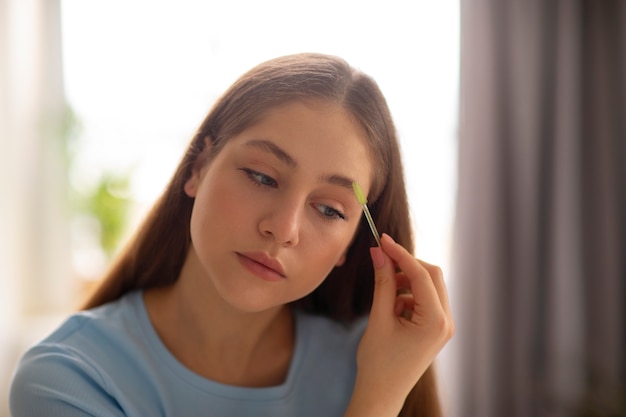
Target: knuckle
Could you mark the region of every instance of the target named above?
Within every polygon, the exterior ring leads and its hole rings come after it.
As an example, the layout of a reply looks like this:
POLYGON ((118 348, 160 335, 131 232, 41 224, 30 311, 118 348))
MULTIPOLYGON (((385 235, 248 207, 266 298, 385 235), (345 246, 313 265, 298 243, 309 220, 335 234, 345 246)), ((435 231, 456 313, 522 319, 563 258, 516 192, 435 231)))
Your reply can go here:
POLYGON ((438 278, 443 278, 443 271, 440 266, 428 263, 428 262, 421 260, 416 258, 416 259, 429 273, 433 278, 437 277, 438 278))
POLYGON ((374 286, 377 287, 382 287, 390 284, 392 277, 389 276, 385 274, 381 274, 381 275, 376 276, 374 280, 374 286))
POLYGON ((444 335, 448 333, 449 326, 446 318, 445 315, 441 314, 437 314, 435 319, 433 321, 433 326, 439 334, 444 335))
POLYGON ((410 318, 409 319, 418 326, 423 327, 427 327, 430 323, 431 319, 425 311, 421 309, 414 308, 410 318))
POLYGON ((446 321, 446 327, 445 338, 446 340, 450 340, 454 335, 455 331, 455 325, 452 319, 448 318, 446 321))
POLYGON ((434 278, 439 279, 443 279, 443 271, 440 266, 431 265, 429 269, 431 276, 434 280, 434 278))
POLYGON ((442 312, 435 314, 431 317, 430 324, 431 330, 435 336, 436 333, 438 339, 445 341, 449 340, 452 336, 454 332, 454 325, 450 319, 442 312))

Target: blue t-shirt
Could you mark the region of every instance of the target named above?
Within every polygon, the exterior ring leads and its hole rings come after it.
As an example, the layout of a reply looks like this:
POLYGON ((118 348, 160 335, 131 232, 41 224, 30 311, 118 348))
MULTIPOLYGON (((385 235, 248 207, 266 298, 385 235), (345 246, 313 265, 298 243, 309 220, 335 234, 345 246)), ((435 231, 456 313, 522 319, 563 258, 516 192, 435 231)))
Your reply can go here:
POLYGON ((363 318, 348 327, 325 318, 295 313, 296 333, 295 347, 286 380, 282 385, 260 388, 237 387, 214 382, 193 372, 180 363, 161 342, 150 321, 140 292, 133 292, 119 300, 91 310, 75 314, 50 336, 27 351, 19 363, 11 386, 10 403, 12 417, 49 416, 77 417, 92 416, 121 416, 144 417, 173 416, 293 417, 342 416, 351 397, 356 373, 356 350, 366 324, 363 318))

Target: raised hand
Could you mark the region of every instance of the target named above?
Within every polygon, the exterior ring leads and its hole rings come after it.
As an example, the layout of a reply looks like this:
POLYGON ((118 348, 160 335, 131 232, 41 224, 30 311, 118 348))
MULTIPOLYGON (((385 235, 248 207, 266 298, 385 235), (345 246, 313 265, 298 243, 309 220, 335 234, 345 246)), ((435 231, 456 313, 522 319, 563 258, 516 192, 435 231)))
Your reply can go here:
POLYGON ((347 415, 397 416, 409 392, 453 334, 454 326, 441 270, 437 267, 419 260, 385 234, 381 240, 382 248, 372 248, 371 253, 375 271, 375 285, 373 302, 369 321, 357 354, 358 371, 354 394, 347 415))

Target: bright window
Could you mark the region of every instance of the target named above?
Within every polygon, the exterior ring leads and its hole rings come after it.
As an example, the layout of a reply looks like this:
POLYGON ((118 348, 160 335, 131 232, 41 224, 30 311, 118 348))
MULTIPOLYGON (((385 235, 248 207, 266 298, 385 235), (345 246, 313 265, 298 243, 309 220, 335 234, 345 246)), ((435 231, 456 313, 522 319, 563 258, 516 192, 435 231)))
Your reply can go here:
POLYGON ((86 2, 82 0, 63 0, 62 7, 65 86, 68 99, 82 126, 71 177, 75 187, 90 187, 105 172, 132 172, 130 190, 140 216, 160 193, 172 173, 188 141, 213 102, 241 73, 264 60, 289 53, 312 51, 339 55, 375 78, 386 96, 399 131, 406 163, 406 173, 416 231, 418 256, 446 267, 455 187, 456 121, 458 70, 459 7, 456 1, 429 2, 334 0, 303 3, 284 0, 248 1, 188 1, 174 2, 113 0, 105 2, 86 2))

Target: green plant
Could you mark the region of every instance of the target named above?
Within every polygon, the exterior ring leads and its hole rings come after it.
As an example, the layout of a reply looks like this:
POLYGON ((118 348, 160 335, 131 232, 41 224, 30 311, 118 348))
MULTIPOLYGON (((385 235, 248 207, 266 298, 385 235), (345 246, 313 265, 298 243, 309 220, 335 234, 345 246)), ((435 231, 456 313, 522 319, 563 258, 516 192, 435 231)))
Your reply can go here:
POLYGON ((99 181, 91 192, 85 196, 85 206, 89 215, 97 219, 100 226, 100 245, 109 258, 111 257, 118 245, 124 233, 127 226, 130 201, 128 194, 130 179, 130 174, 113 174, 105 172, 101 177, 99 181))

